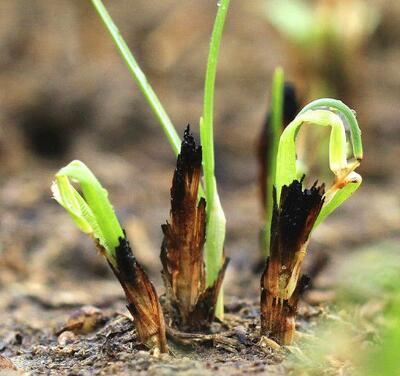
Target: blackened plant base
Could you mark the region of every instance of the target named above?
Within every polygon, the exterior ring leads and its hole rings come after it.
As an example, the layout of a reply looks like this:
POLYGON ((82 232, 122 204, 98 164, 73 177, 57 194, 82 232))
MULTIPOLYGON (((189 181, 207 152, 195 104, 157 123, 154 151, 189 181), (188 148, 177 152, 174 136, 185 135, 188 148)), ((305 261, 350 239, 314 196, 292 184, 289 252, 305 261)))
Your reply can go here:
MULTIPOLYGON (((116 266, 108 262, 115 275, 118 279, 125 293, 127 301, 127 307, 133 317, 135 325, 140 341, 150 349, 156 349, 163 353, 168 352, 164 318, 155 288, 145 272, 134 256, 128 240, 125 238, 120 237, 118 246, 115 251, 116 253, 116 266)), ((98 244, 99 251, 104 254, 105 250, 98 244)))
POLYGON ((295 180, 288 186, 283 186, 279 206, 276 201, 276 192, 274 192, 274 207, 271 228, 271 236, 270 255, 267 260, 265 269, 261 279, 261 334, 270 337, 282 345, 288 345, 292 343, 295 331, 295 320, 299 298, 308 283, 308 277, 302 276, 299 280, 303 260, 306 253, 310 234, 314 224, 321 210, 324 200, 324 185, 319 186, 315 183, 310 189, 302 189, 302 181, 295 180))

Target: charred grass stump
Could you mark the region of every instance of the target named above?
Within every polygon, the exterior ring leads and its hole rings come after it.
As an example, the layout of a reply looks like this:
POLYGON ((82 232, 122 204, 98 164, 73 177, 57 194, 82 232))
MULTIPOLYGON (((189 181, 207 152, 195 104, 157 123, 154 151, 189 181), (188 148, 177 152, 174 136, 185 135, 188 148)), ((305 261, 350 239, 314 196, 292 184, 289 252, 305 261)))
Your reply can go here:
POLYGON ((224 260, 223 266, 220 270, 216 282, 211 286, 206 288, 206 276, 204 258, 204 249, 206 229, 206 201, 203 196, 199 198, 199 188, 202 160, 202 146, 197 146, 188 126, 185 133, 173 178, 171 192, 171 202, 170 221, 161 226, 164 236, 160 256, 163 267, 162 273, 171 315, 175 324, 182 330, 189 331, 194 331, 208 328, 215 317, 215 311, 218 297, 222 284, 228 260, 224 260))
POLYGON ((270 255, 267 259, 266 266, 261 279, 261 333, 284 345, 291 344, 295 331, 295 319, 297 312, 297 305, 301 294, 308 285, 309 278, 304 275, 300 277, 301 268, 306 252, 311 231, 323 205, 324 185, 317 186, 317 182, 309 189, 302 189, 302 181, 295 180, 288 186, 283 186, 279 206, 276 201, 276 191, 274 191, 274 204, 271 229, 271 236, 270 255))
MULTIPOLYGON (((145 272, 135 258, 120 224, 108 199, 108 194, 93 174, 82 162, 74 161, 57 172, 53 189, 54 198, 66 209, 79 229, 93 238, 124 289, 130 311, 134 319, 140 341, 157 352, 167 352, 166 333, 185 342, 215 342, 217 334, 204 334, 215 317, 224 318, 222 284, 228 260, 224 256, 226 221, 218 193, 215 172, 213 123, 214 91, 218 56, 223 28, 230 0, 220 0, 211 38, 205 81, 203 114, 199 122, 204 156, 187 128, 182 143, 171 121, 101 1, 91 0, 143 94, 160 123, 174 152, 179 153, 171 191, 171 209, 169 222, 162 226, 164 237, 161 250, 162 272, 167 291, 166 311, 172 327, 166 327, 156 292, 145 272), (82 195, 72 186, 70 179, 80 184, 82 195), (200 185, 201 169, 204 177, 204 187, 200 185)), ((267 217, 265 234, 271 236, 265 242, 270 252, 261 281, 261 332, 284 345, 292 343, 295 330, 295 319, 299 298, 307 283, 307 277, 299 277, 311 231, 356 191, 363 180, 355 171, 363 157, 361 134, 354 112, 340 101, 328 98, 319 99, 308 104, 287 126, 277 142, 283 126, 282 106, 283 98, 283 71, 278 70, 274 76, 274 96, 271 122, 274 132, 268 143, 273 145, 268 155, 266 175, 262 178, 265 185, 262 189, 266 192, 267 217), (335 176, 334 184, 325 192, 324 186, 315 184, 309 189, 302 189, 302 182, 297 179, 304 174, 297 159, 295 141, 299 130, 304 124, 331 127, 329 150, 329 165, 335 176), (354 160, 348 161, 347 133, 350 133, 354 160)), ((229 344, 229 333, 221 341, 229 344)))
POLYGON ((138 335, 141 342, 150 348, 157 348, 163 353, 168 352, 168 348, 166 339, 164 317, 155 288, 145 272, 134 256, 127 238, 119 238, 120 243, 116 250, 116 267, 109 262, 111 268, 118 279, 125 293, 128 304, 127 307, 133 318, 138 335))

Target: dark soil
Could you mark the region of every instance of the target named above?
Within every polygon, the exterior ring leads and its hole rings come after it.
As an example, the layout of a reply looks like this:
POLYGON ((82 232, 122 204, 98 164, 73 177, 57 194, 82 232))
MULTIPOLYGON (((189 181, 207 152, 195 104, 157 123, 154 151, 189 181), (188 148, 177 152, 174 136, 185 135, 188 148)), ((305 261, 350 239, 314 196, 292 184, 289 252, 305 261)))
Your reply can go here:
MULTIPOLYGON (((223 326, 216 325, 221 333, 205 335, 187 339, 184 344, 181 339, 170 340, 170 355, 153 355, 137 343, 134 329, 131 320, 124 314, 109 309, 102 311, 104 323, 88 334, 74 334, 70 331, 65 331, 57 337, 51 328, 40 330, 32 323, 20 324, 14 323, 12 328, 9 327, 1 332, 3 338, 2 347, 3 354, 11 359, 17 367, 39 373, 72 375, 107 374, 141 374, 146 371, 150 374, 174 374, 178 371, 182 374, 237 374, 244 370, 254 372, 263 371, 267 366, 281 361, 282 354, 273 352, 270 348, 258 345, 257 308, 242 302, 232 307, 238 314, 228 312, 223 326)), ((48 322, 61 320, 68 310, 52 309, 45 312, 48 322)), ((43 315, 43 308, 35 308, 43 315)))

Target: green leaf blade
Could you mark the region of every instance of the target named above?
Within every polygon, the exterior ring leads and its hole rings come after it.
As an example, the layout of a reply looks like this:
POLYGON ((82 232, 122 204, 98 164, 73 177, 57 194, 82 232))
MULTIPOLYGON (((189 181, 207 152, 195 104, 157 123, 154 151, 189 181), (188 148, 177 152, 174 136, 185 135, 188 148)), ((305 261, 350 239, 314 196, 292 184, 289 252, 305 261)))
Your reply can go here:
POLYGON ((361 184, 361 180, 356 182, 351 182, 341 189, 339 189, 336 193, 328 202, 324 204, 318 217, 314 225, 314 230, 320 224, 331 214, 340 206, 350 197, 352 196, 355 191, 359 188, 361 184))

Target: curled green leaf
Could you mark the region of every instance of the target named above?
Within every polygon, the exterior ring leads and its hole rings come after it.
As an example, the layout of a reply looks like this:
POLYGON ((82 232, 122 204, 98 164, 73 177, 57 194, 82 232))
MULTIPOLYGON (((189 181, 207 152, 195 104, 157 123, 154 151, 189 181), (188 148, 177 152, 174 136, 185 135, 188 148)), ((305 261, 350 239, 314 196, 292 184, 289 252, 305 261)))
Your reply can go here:
POLYGON ((83 232, 90 235, 93 234, 93 228, 91 224, 91 219, 93 218, 93 214, 83 199, 71 184, 67 177, 63 176, 57 176, 51 187, 53 197, 70 215, 79 229, 83 232))
POLYGON ((320 126, 327 126, 331 127, 331 131, 329 153, 330 168, 336 175, 347 168, 346 151, 346 138, 344 125, 339 116, 328 110, 311 110, 299 114, 286 128, 282 134, 279 145, 277 158, 276 179, 277 196, 279 201, 281 189, 284 185, 288 185, 298 177, 296 149, 296 137, 301 126, 305 124, 312 124, 320 126))
POLYGON ((353 172, 358 166, 363 156, 361 133, 353 111, 340 101, 328 98, 314 101, 303 108, 298 115, 287 127, 282 134, 278 149, 276 173, 276 184, 278 203, 280 198, 281 191, 283 186, 288 186, 299 177, 300 172, 296 152, 296 138, 301 126, 307 124, 331 127, 329 147, 329 160, 330 168, 335 176, 334 183, 327 191, 324 197, 324 205, 316 222, 314 228, 319 224, 357 190, 361 183, 361 176, 353 172), (347 161, 346 128, 345 121, 349 128, 354 159, 353 161, 347 161))
POLYGON ((361 131, 358 124, 354 111, 345 104, 339 100, 328 98, 321 98, 323 99, 318 99, 311 102, 302 109, 299 114, 300 115, 308 111, 322 108, 326 108, 332 111, 334 111, 343 115, 349 127, 354 158, 359 161, 361 161, 363 157, 363 151, 361 135, 361 131))
POLYGON ((113 263, 115 259, 115 249, 119 245, 120 239, 125 237, 122 229, 116 216, 113 208, 108 199, 108 192, 101 185, 95 176, 91 171, 83 162, 75 160, 60 170, 56 175, 52 188, 53 196, 59 204, 65 208, 72 218, 80 230, 94 237, 106 250, 108 259, 113 263), (71 184, 71 180, 78 183, 83 194, 83 198, 71 184))

